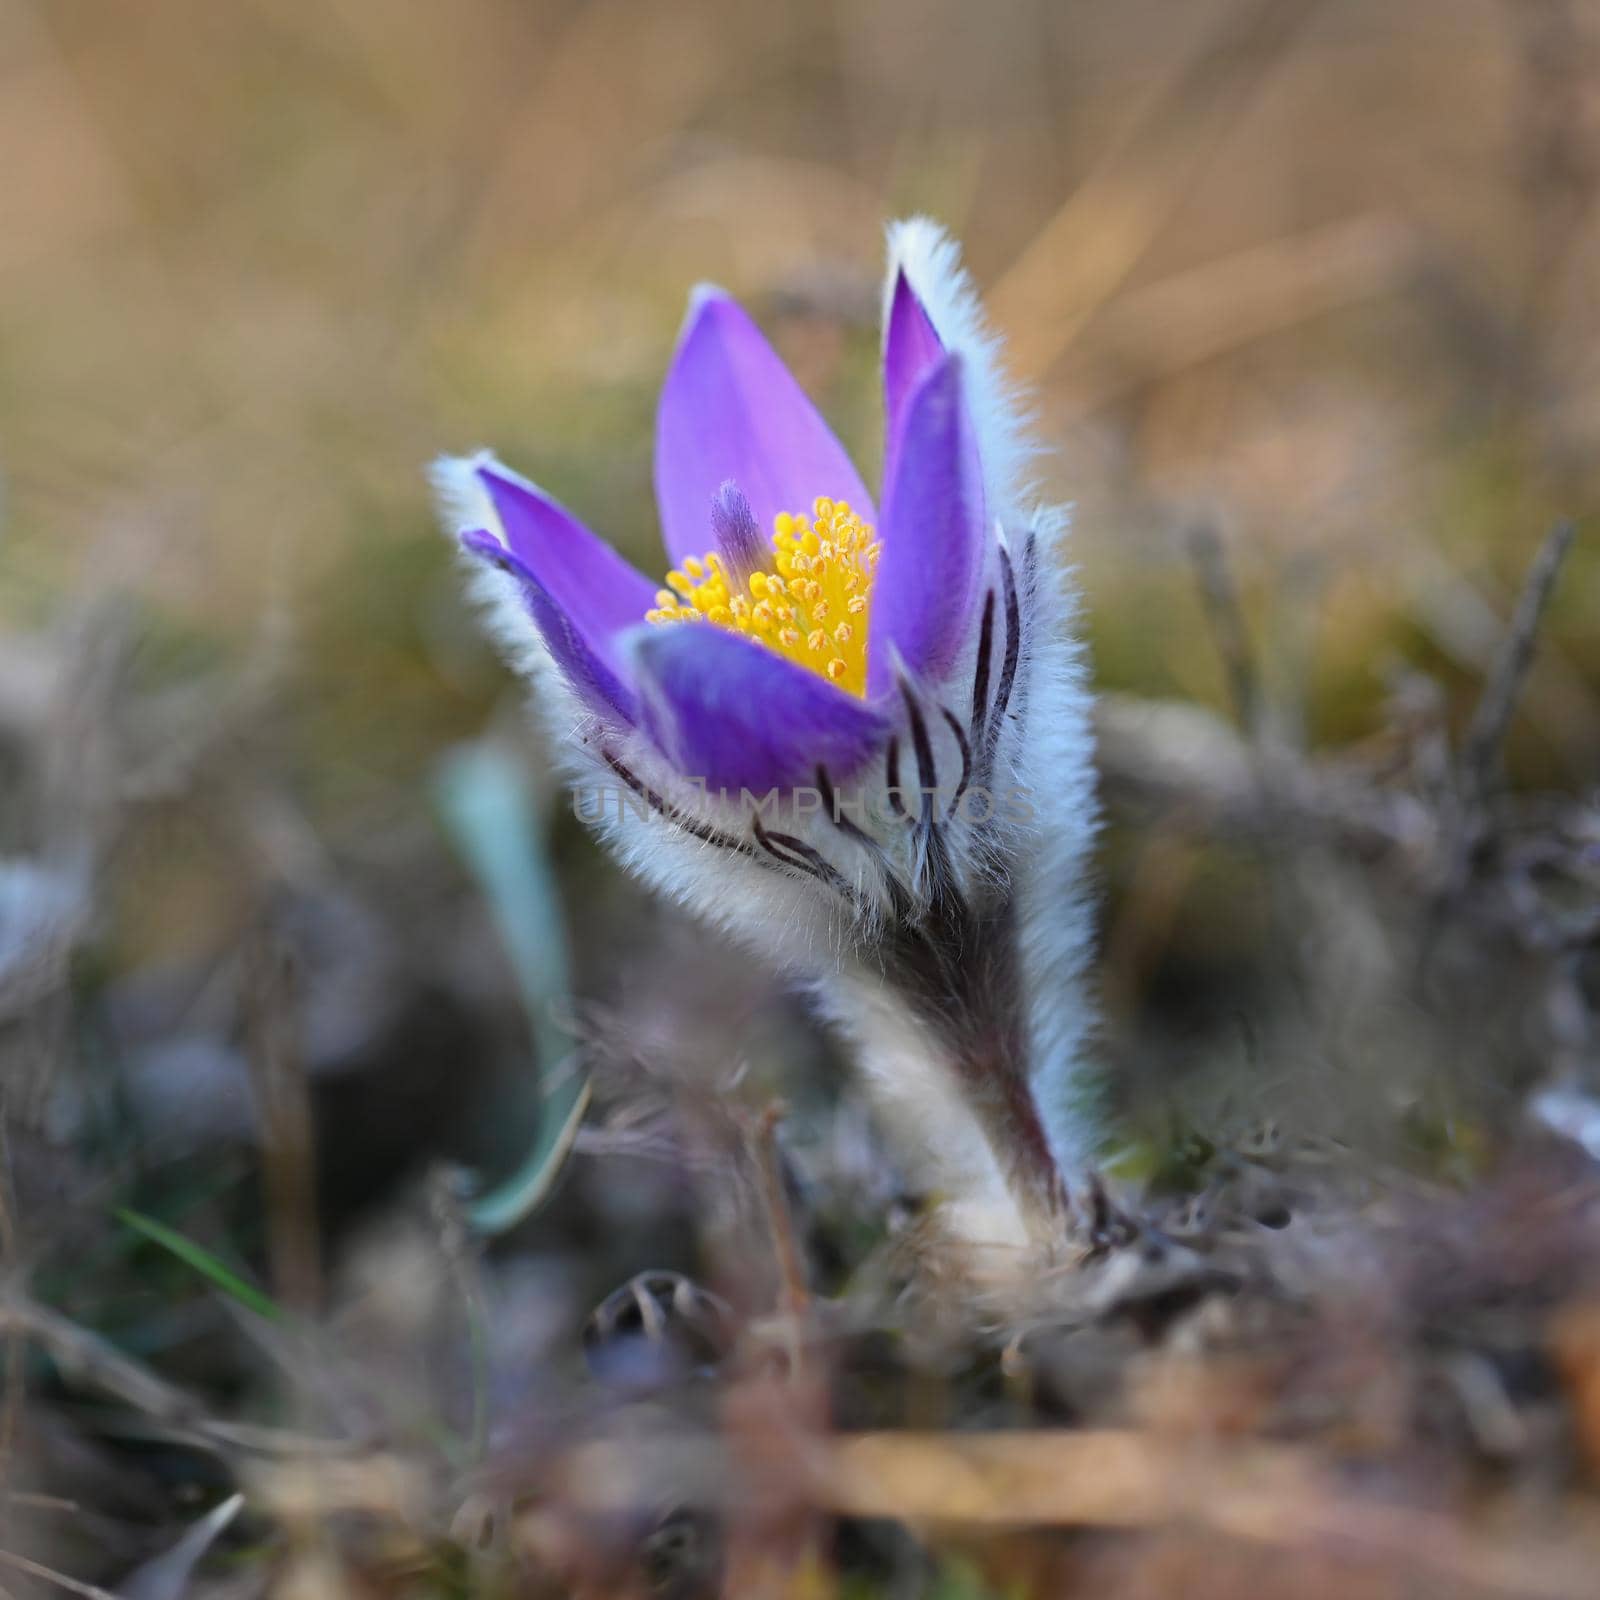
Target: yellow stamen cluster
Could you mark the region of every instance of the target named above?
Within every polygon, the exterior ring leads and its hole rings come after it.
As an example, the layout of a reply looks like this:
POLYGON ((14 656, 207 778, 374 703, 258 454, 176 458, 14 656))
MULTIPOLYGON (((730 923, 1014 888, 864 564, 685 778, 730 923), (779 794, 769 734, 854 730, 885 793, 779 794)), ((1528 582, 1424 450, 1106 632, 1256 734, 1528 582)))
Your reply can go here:
POLYGON ((742 584, 718 553, 685 560, 681 568, 671 571, 646 616, 650 623, 701 621, 742 633, 859 697, 865 695, 867 638, 872 584, 880 548, 871 529, 846 503, 818 497, 809 516, 780 513, 775 520, 773 570, 753 571, 742 584))

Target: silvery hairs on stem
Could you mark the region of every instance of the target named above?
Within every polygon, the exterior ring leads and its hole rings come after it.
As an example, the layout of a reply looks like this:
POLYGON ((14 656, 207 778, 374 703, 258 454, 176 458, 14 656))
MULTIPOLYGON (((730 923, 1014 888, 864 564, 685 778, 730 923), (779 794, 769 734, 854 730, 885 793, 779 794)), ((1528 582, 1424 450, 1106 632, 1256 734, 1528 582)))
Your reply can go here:
POLYGON ((954 242, 918 218, 890 227, 884 310, 885 471, 877 508, 842 447, 748 316, 721 290, 696 289, 660 399, 654 469, 671 571, 656 586, 548 495, 486 454, 439 462, 435 476, 445 516, 468 561, 471 587, 514 666, 525 674, 572 781, 576 809, 628 870, 795 974, 851 1045, 906 1174, 937 1199, 947 1229, 970 1242, 1019 1245, 1057 1238, 1097 1133, 1083 1050, 1091 1019, 1084 978, 1092 931, 1086 862, 1096 820, 1087 692, 1063 551, 1066 511, 1036 504, 1030 487, 1035 448, 954 242))

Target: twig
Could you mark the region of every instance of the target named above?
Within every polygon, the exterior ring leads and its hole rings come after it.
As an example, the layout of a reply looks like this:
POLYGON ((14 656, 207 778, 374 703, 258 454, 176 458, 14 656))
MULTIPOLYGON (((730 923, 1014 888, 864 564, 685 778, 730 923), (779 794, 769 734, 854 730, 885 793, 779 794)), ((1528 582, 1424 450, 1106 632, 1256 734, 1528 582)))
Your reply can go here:
POLYGON ((293 1310, 313 1311, 320 1297, 320 1268, 314 1184, 313 1126, 309 1095, 295 1037, 296 982, 291 953, 273 928, 269 917, 255 939, 249 971, 248 997, 251 1046, 248 1055, 262 1129, 269 1245, 275 1293, 293 1310))
POLYGON ((430 1185, 430 1205, 445 1263, 460 1300, 469 1346, 471 1409, 468 1443, 469 1459, 473 1466, 481 1465, 487 1449, 490 1370, 488 1335, 490 1312, 482 1275, 480 1251, 459 1198, 453 1174, 448 1171, 436 1172, 430 1185))
POLYGON ((1238 723, 1249 737, 1259 737, 1262 705, 1259 675, 1238 590, 1221 541, 1214 528, 1203 522, 1192 529, 1187 544, 1197 577, 1200 593, 1228 682, 1229 691, 1238 723))
POLYGON ((777 1129, 785 1114, 785 1107, 775 1103, 762 1114, 751 1133, 751 1143, 765 1213, 780 1271, 780 1301, 793 1327, 797 1327, 809 1307, 810 1297, 801 1251, 796 1236, 784 1184, 781 1156, 777 1144, 777 1129))
POLYGON ((1332 761, 1312 761, 1285 747, 1273 751, 1270 799, 1264 791, 1259 763, 1241 735, 1218 715, 1189 703, 1104 695, 1097 704, 1095 723, 1099 761, 1108 791, 1174 814, 1195 831, 1227 838, 1256 838, 1288 823, 1364 857, 1410 856, 1423 860, 1437 830, 1431 808, 1412 794, 1379 786, 1357 767, 1332 761))
MULTIPOLYGON (((12 1520, 9 1509, 15 1498, 11 1488, 11 1472, 23 1401, 23 1374, 24 1339, 20 1330, 11 1328, 4 1335, 3 1368, 3 1398, 0 1402, 0 1498, 7 1508, 0 1516, 0 1530, 9 1535, 12 1520)), ((0 1104, 0 1264, 8 1275, 17 1269, 18 1245, 11 1174, 13 1169, 5 1108, 0 1104)))
POLYGON ((1556 524, 1544 538, 1520 595, 1511 622, 1490 671, 1463 744, 1460 769, 1463 794, 1470 803, 1482 803, 1496 782, 1503 743, 1517 702, 1533 660, 1539 629, 1563 564, 1577 532, 1576 522, 1566 519, 1556 524))

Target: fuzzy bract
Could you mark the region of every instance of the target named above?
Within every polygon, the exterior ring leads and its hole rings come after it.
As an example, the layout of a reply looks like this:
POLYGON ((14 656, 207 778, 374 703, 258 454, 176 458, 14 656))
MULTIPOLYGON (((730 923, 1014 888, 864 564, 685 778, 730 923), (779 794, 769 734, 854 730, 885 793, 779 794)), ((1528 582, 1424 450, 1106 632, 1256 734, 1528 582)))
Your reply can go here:
POLYGON ((474 586, 514 664, 528 672, 572 779, 579 811, 631 871, 800 974, 856 1045, 911 1170, 967 1209, 966 1233, 1016 1237, 1058 1206, 1089 1155, 1094 1127, 1081 1064, 1089 1011, 1082 989, 1091 925, 1084 864, 1095 818, 1088 708, 1061 548, 1066 514, 1034 503, 1028 473, 1034 449, 956 247, 934 224, 916 219, 891 227, 884 307, 885 466, 875 503, 846 451, 746 313, 719 289, 696 290, 659 401, 655 465, 658 508, 670 569, 660 584, 641 574, 550 496, 487 454, 441 461, 435 475, 446 517, 472 564, 474 586))

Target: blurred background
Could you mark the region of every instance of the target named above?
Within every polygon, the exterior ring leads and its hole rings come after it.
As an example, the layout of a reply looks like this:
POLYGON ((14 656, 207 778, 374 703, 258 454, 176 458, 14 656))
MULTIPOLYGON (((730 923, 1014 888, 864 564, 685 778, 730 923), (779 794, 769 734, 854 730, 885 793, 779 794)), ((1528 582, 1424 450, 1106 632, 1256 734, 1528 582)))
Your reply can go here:
MULTIPOLYGON (((632 1056, 749 1073, 804 1108, 829 1102, 837 1065, 794 1001, 619 878, 564 812, 514 684, 466 610, 424 477, 432 456, 489 445, 653 571, 661 566, 650 484, 653 407, 689 287, 711 278, 743 297, 875 480, 879 450, 876 317, 885 219, 927 211, 957 234, 1049 445, 1044 488, 1077 506, 1072 537, 1096 679, 1111 703, 1103 935, 1104 1051, 1126 1121, 1114 1142, 1145 1172, 1179 1123, 1217 1131, 1246 1103, 1472 1163, 1508 1090, 1590 1073, 1586 971, 1537 963, 1505 933, 1445 958, 1442 992, 1414 984, 1413 947, 1457 920, 1447 898, 1401 915, 1383 897, 1406 879, 1361 852, 1307 851, 1288 876, 1183 763, 1162 782, 1162 738, 1220 784, 1263 748, 1291 763, 1351 762, 1402 810, 1387 834, 1439 894, 1437 800, 1542 539, 1561 517, 1580 521, 1505 747, 1515 791, 1583 797, 1600 771, 1600 555, 1582 530, 1600 472, 1600 15, 1585 0, 876 0, 820 5, 799 0, 139 0, 0 0, 0 724, 1 978, 15 1214, 56 1306, 219 1393, 243 1392, 239 1340, 168 1250, 106 1220, 118 1204, 182 1231, 284 1297, 313 1300, 386 1248, 426 1278, 400 1217, 437 1160, 510 1172, 526 1150, 561 1031, 602 1029, 632 1056), (449 753, 488 740, 518 775, 506 791, 544 847, 515 868, 550 961, 531 976, 508 957, 449 800, 449 753), (1169 735, 1129 711, 1145 701, 1185 708, 1169 735), (526 987, 555 1007, 528 1030, 526 987)), ((624 1159, 600 1137, 551 1208, 514 1237, 505 1337, 538 1344, 631 1270, 696 1257, 675 1170, 624 1159)))

